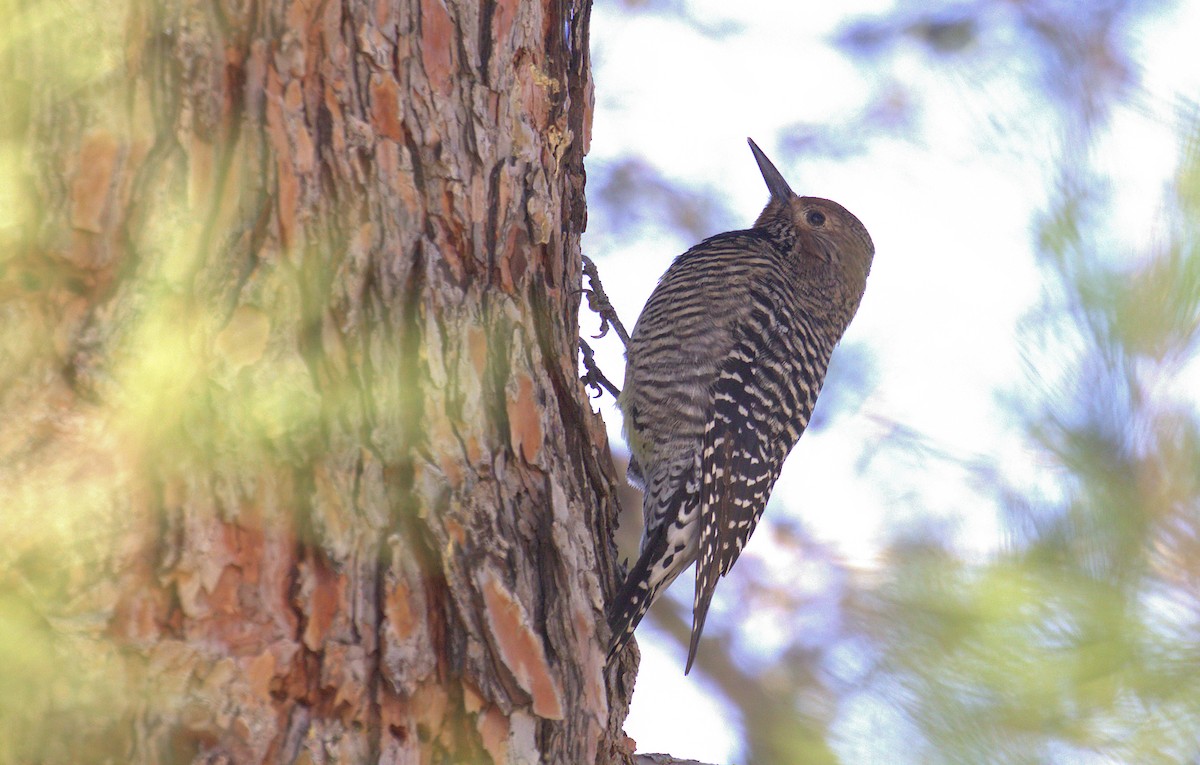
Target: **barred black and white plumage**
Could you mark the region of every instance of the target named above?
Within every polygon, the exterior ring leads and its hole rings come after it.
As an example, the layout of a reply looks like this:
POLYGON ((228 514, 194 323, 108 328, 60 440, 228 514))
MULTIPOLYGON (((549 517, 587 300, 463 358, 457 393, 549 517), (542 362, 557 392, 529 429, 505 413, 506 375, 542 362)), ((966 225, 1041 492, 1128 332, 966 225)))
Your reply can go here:
POLYGON ((860 303, 875 249, 859 219, 833 201, 796 195, 753 141, 749 141, 772 197, 752 228, 713 236, 678 257, 660 280, 636 324, 628 346, 626 377, 619 401, 632 454, 628 479, 644 489, 644 528, 639 556, 607 614, 612 637, 610 660, 622 649, 652 602, 685 569, 697 559, 693 630, 686 671, 690 671, 716 581, 730 570, 758 522, 787 455, 808 424, 832 353, 860 303))

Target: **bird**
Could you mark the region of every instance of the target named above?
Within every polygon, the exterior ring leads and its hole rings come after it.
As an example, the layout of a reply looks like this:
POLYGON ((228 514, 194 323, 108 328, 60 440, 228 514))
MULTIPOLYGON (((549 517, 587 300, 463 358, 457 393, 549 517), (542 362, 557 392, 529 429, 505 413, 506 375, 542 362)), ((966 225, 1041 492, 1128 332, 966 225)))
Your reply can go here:
POLYGON ((750 228, 713 235, 677 257, 661 277, 636 322, 626 346, 626 374, 617 400, 631 457, 626 479, 643 493, 643 529, 638 556, 606 613, 611 638, 606 662, 616 659, 652 603, 686 568, 696 561, 692 630, 685 675, 691 671, 717 580, 729 572, 757 525, 784 462, 808 424, 833 351, 857 311, 863 296, 876 248, 860 220, 834 200, 796 195, 778 170, 752 139, 747 140, 768 189, 769 201, 750 228))

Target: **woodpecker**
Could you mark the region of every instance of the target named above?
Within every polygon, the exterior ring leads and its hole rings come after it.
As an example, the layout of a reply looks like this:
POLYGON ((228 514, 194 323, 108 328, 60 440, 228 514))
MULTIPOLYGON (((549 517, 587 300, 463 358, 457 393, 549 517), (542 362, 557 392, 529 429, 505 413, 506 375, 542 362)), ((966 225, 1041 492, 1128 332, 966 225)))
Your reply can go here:
POLYGON ((631 457, 627 478, 644 492, 644 524, 639 556, 609 610, 610 662, 618 655, 653 601, 686 568, 697 561, 691 638, 685 674, 690 673, 717 578, 729 572, 758 522, 783 463, 809 422, 832 353, 861 303, 875 248, 864 225, 841 205, 827 199, 798 196, 752 139, 748 141, 771 197, 751 228, 714 235, 680 255, 662 276, 637 321, 628 343, 625 381, 618 400, 631 457))

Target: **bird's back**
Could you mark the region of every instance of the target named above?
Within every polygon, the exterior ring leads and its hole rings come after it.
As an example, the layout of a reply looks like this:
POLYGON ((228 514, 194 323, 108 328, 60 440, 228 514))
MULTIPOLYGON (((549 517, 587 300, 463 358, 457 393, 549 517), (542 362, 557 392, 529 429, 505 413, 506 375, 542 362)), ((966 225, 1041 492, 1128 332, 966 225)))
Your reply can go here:
POLYGON ((661 278, 636 323, 627 352, 625 380, 620 401, 626 437, 645 479, 652 467, 702 439, 718 365, 726 357, 733 344, 738 307, 745 304, 754 283, 778 282, 781 256, 762 233, 755 229, 723 233, 705 240, 678 257, 661 278))

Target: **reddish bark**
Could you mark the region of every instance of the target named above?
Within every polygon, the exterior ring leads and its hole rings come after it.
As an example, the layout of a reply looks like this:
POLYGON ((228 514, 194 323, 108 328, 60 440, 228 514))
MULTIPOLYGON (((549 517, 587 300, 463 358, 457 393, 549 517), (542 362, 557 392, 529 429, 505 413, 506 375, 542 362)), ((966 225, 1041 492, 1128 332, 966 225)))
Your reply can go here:
POLYGON ((603 429, 576 377, 576 338, 584 173, 591 109, 586 2, 474 3, 457 1, 247 2, 88 7, 29 2, 17 13, 10 94, 27 94, 3 128, 25 151, 15 169, 31 200, 2 233, 12 254, 0 282, 8 307, 0 407, 11 434, 0 443, 12 549, 3 555, 2 606, 38 641, 36 650, 4 648, 9 658, 44 662, 0 734, 0 760, 172 762, 620 762, 628 690, 607 685, 601 648, 604 592, 613 585, 613 474, 603 429), (98 49, 98 64, 73 66, 98 49))

